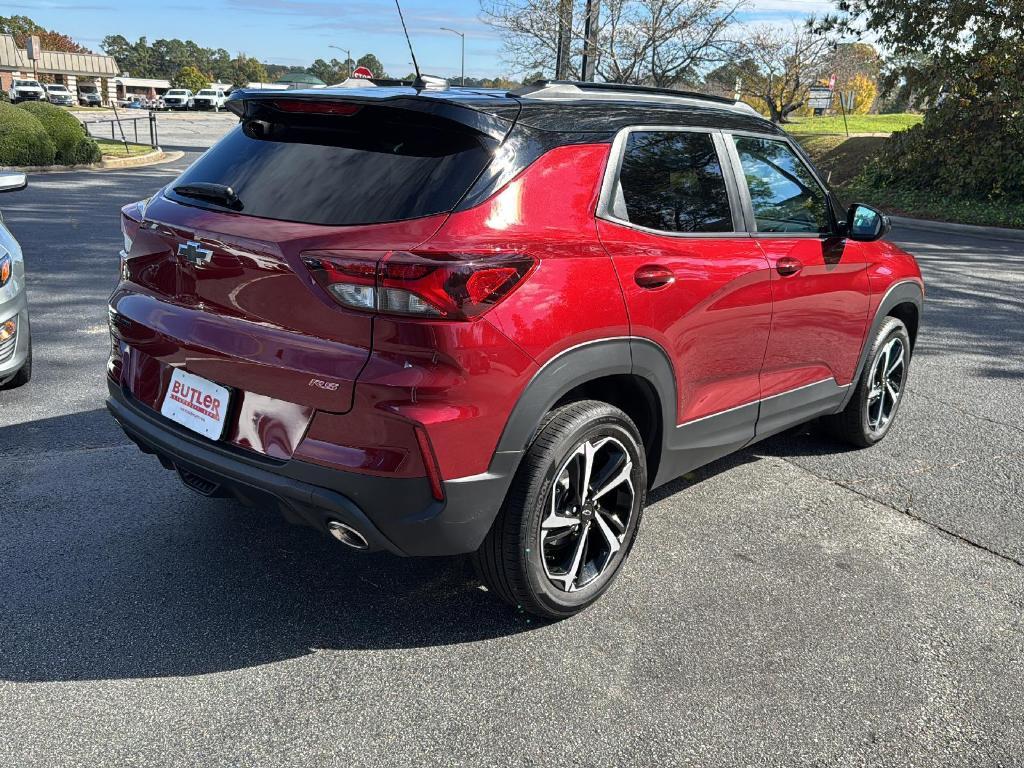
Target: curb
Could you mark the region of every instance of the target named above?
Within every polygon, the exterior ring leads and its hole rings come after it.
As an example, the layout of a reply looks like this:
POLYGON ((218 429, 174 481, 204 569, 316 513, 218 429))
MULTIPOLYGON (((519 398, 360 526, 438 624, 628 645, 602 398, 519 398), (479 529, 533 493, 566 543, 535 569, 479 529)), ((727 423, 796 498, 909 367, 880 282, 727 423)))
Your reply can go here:
POLYGON ((1003 240, 1015 242, 1024 242, 1024 230, 1002 227, 971 225, 896 216, 889 216, 895 227, 910 229, 926 230, 968 236, 974 235, 991 239, 1003 240))
POLYGON ((138 167, 153 165, 178 159, 184 154, 181 152, 164 153, 160 148, 146 154, 122 158, 114 157, 106 157, 100 162, 100 167, 104 169, 116 169, 138 167))
POLYGON ((179 159, 185 154, 180 151, 164 152, 160 149, 143 155, 125 158, 108 158, 98 163, 88 164, 41 166, 14 166, 9 169, 28 174, 73 172, 74 171, 102 171, 151 166, 172 162, 179 159))

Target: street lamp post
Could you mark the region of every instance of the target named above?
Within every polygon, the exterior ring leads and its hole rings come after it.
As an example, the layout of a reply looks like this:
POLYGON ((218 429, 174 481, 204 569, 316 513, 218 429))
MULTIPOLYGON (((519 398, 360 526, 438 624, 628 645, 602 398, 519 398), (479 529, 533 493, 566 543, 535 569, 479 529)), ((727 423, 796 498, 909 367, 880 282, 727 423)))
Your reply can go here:
POLYGON ((465 33, 463 33, 453 29, 445 27, 441 27, 441 31, 448 31, 458 35, 461 39, 461 70, 460 85, 465 87, 465 33))
POLYGON ((350 77, 352 73, 352 68, 350 62, 352 61, 351 56, 350 50, 341 48, 335 45, 328 45, 328 47, 333 48, 342 52, 346 55, 345 61, 346 73, 346 78, 350 77))

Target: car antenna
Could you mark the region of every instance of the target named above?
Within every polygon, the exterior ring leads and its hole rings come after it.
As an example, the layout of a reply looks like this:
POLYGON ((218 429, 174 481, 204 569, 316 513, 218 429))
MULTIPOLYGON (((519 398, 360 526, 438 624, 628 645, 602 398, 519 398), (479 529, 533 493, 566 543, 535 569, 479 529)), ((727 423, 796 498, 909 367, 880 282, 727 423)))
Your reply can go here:
POLYGON ((404 34, 407 42, 416 76, 413 85, 417 90, 421 90, 427 87, 420 72, 409 34, 407 30, 399 0, 394 0, 397 7, 404 34))

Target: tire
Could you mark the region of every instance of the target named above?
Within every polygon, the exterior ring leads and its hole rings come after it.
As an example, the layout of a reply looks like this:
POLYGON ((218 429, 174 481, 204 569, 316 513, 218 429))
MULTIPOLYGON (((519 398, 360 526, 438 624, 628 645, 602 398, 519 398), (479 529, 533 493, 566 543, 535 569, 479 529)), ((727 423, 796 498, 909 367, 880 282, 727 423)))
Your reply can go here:
POLYGON ((30 348, 28 356, 25 362, 21 368, 7 383, 0 387, 0 389, 4 389, 8 390, 17 388, 26 385, 31 380, 32 372, 32 353, 30 348))
POLYGON ((911 345, 907 329, 903 322, 894 317, 887 317, 872 340, 867 359, 853 395, 844 410, 826 419, 825 423, 832 435, 842 441, 858 447, 869 447, 880 441, 888 434, 904 396, 911 358, 911 345), (880 378, 880 372, 885 363, 884 356, 889 351, 889 386, 885 387, 880 378), (900 355, 899 367, 892 360, 900 355))
POLYGON ((557 408, 548 414, 523 458, 497 518, 480 548, 470 557, 478 575, 491 592, 522 611, 548 619, 565 619, 589 607, 608 589, 629 554, 641 519, 647 484, 646 457, 637 427, 625 413, 603 401, 580 401, 557 408), (604 490, 599 500, 588 499, 582 510, 578 505, 584 470, 590 445, 591 482, 589 495, 604 490), (553 515, 553 505, 570 514, 553 515))

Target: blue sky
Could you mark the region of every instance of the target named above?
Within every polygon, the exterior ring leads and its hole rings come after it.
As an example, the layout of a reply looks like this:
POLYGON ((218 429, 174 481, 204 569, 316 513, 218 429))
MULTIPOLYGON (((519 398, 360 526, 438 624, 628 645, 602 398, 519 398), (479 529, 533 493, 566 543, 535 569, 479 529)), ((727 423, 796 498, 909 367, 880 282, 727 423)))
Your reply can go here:
MULTIPOLYGON (((234 54, 240 51, 264 61, 306 67, 316 58, 344 58, 332 45, 351 50, 354 59, 369 51, 377 55, 390 73, 401 76, 411 70, 408 52, 401 32, 393 0, 207 0, 183 0, 177 3, 137 0, 7 0, 3 13, 26 14, 43 26, 68 34, 90 48, 97 49, 104 35, 120 33, 132 40, 144 35, 151 40, 162 38, 192 39, 205 47, 222 47, 234 54)), ((466 70, 468 76, 493 76, 511 70, 500 60, 501 40, 495 32, 480 21, 478 0, 401 0, 422 71, 443 76, 459 75, 459 37, 439 29, 444 25, 466 33, 466 70)), ((831 7, 827 0, 751 0, 741 17, 744 22, 782 22, 831 7)))

